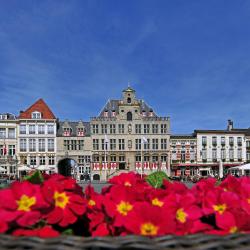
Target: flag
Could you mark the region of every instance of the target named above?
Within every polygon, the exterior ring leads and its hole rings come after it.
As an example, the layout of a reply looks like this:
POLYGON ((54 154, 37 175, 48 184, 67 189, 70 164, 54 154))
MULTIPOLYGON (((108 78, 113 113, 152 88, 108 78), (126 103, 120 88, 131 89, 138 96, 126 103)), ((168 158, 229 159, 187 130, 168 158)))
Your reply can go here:
POLYGON ((6 155, 7 153, 7 148, 6 144, 4 144, 3 149, 3 155, 6 155))
POLYGON ((146 138, 144 137, 141 138, 142 144, 143 144, 148 142, 146 138))

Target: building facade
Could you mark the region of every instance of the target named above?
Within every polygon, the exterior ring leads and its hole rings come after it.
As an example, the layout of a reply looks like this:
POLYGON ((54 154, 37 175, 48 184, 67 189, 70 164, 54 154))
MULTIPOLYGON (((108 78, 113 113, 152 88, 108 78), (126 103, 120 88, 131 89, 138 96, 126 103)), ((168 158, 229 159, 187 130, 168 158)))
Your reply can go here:
POLYGON ((93 117, 90 122, 91 128, 92 150, 92 165, 93 179, 98 179, 105 180, 124 171, 136 171, 139 173, 149 173, 161 169, 167 172, 170 166, 170 159, 169 155, 170 151, 170 121, 169 117, 160 117, 142 100, 136 99, 135 90, 129 87, 123 91, 122 99, 118 100, 109 100, 101 111, 97 117, 93 117))
POLYGON ((4 113, 6 114, 0 114, 0 175, 8 175, 10 179, 11 178, 15 177, 16 173, 17 159, 16 155, 17 143, 17 120, 15 115, 8 113, 4 113))
POLYGON ((30 171, 38 169, 43 171, 47 171, 48 173, 52 173, 56 171, 56 138, 57 122, 56 118, 50 109, 45 102, 41 99, 40 99, 32 105, 27 109, 25 111, 21 111, 18 118, 17 133, 18 140, 17 144, 18 164, 18 176, 26 175, 30 171))
POLYGON ((72 160, 75 167, 75 176, 77 180, 84 180, 87 175, 91 175, 92 148, 92 142, 90 134, 90 122, 84 122, 80 121, 78 122, 62 121, 58 123, 57 132, 57 162, 64 159, 68 159, 72 160))

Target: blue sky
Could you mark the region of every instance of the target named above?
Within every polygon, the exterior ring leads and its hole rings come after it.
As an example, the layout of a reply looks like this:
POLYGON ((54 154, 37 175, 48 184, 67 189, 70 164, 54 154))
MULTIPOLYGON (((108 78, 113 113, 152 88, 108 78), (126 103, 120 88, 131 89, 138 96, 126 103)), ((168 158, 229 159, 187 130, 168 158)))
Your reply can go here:
POLYGON ((146 101, 159 116, 171 116, 171 128, 173 133, 190 133, 195 129, 225 129, 227 119, 233 119, 235 127, 250 128, 250 14, 250 0, 211 0, 207 1, 193 0, 128 0, 124 1, 110 0, 78 0, 65 1, 61 0, 39 1, 0 0, 0 113, 11 112, 16 114, 30 105, 37 99, 42 97, 60 119, 85 120, 97 115, 108 99, 118 99, 129 81, 137 93, 137 97, 146 101))

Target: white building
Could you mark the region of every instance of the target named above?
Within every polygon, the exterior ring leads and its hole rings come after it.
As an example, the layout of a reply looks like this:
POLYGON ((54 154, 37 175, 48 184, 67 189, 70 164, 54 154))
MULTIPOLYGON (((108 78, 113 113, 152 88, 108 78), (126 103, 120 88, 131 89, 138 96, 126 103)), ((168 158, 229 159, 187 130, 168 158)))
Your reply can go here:
POLYGON ((18 166, 18 175, 24 175, 28 172, 37 169, 51 173, 56 171, 56 128, 57 130, 56 120, 55 116, 45 102, 41 99, 36 102, 26 110, 20 112, 18 123, 17 131, 18 141, 18 145, 17 150, 19 163, 18 166))

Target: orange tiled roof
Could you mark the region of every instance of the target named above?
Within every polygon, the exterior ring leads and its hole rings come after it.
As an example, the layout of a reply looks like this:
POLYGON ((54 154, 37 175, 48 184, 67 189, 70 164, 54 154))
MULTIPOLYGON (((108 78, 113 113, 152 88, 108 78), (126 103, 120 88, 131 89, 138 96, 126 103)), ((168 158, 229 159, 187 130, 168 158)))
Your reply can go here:
POLYGON ((35 111, 41 112, 42 116, 42 119, 56 119, 55 115, 53 113, 48 106, 44 101, 43 99, 40 99, 37 101, 26 110, 22 112, 20 112, 19 119, 30 119, 32 118, 31 113, 35 111))

